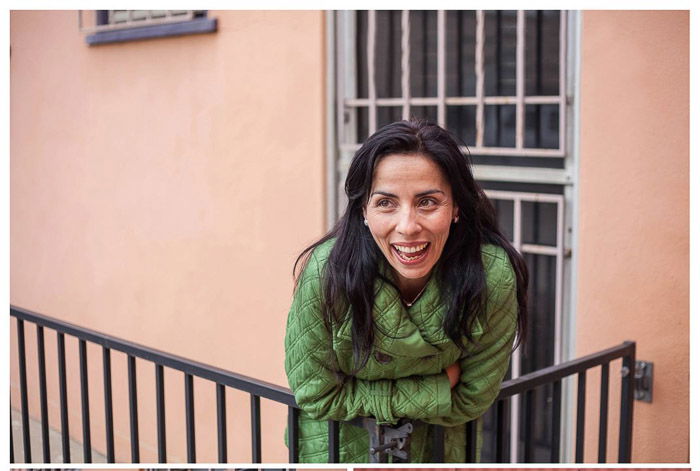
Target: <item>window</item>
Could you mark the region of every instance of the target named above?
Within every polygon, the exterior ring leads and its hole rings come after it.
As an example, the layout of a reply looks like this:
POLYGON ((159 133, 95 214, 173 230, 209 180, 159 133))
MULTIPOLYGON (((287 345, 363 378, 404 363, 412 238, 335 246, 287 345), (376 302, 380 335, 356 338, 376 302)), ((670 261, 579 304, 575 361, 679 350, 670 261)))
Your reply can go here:
MULTIPOLYGON (((451 130, 459 138, 471 157, 474 173, 496 207, 503 230, 528 263, 531 278, 529 338, 534 340, 515 352, 511 362, 511 378, 569 359, 572 350, 568 330, 570 315, 567 281, 569 276, 574 178, 567 123, 572 75, 566 71, 574 14, 557 11, 348 11, 328 14, 334 40, 333 57, 335 81, 334 125, 330 134, 336 136, 330 199, 334 203, 336 217, 346 203, 342 185, 353 154, 368 136, 387 123, 411 117, 427 118, 451 130)), ((534 461, 547 462, 551 445, 551 390, 534 391, 532 417, 537 418, 531 430, 537 449, 534 461)), ((511 401, 510 439, 511 461, 523 461, 519 445, 527 429, 520 397, 511 401)), ((488 433, 493 418, 486 417, 483 460, 492 460, 494 447, 488 433)))
POLYGON ((207 12, 203 10, 98 10, 91 13, 92 18, 84 19, 83 10, 79 12, 80 31, 91 33, 86 38, 87 44, 92 45, 189 34, 213 32, 217 30, 217 20, 207 18, 207 12), (83 22, 95 24, 89 27, 84 26, 83 22))

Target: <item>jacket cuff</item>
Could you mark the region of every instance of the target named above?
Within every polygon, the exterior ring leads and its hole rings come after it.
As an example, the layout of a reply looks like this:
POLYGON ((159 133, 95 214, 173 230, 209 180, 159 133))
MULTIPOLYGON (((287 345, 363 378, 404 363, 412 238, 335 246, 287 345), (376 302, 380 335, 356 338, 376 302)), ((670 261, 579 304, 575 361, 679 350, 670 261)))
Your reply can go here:
POLYGON ((436 390, 437 392, 436 397, 437 409, 435 417, 440 417, 449 416, 451 413, 452 404, 451 387, 449 377, 445 372, 436 375, 436 390))

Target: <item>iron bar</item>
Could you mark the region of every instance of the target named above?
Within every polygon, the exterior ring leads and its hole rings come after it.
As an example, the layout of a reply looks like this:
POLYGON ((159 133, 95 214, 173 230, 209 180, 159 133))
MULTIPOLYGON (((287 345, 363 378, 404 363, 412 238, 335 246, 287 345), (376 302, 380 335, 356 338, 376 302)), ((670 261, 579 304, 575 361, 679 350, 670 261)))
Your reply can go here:
POLYGON ((477 454, 477 440, 478 436, 477 425, 477 420, 472 420, 466 424, 466 441, 467 447, 466 454, 465 458, 467 463, 472 463, 476 462, 477 454))
POLYGON ((45 354, 44 329, 42 326, 36 326, 37 340, 38 371, 39 377, 40 406, 42 438, 42 443, 43 461, 47 463, 51 462, 51 458, 49 438, 49 426, 47 396, 46 371, 45 354))
POLYGON ((496 406, 496 463, 506 463, 506 423, 507 417, 505 408, 506 404, 506 400, 498 400, 496 406))
POLYGON ((167 463, 166 434, 165 403, 164 370, 162 365, 155 364, 156 396, 157 443, 158 453, 158 463, 167 463))
POLYGON ((179 356, 117 338, 55 319, 23 309, 11 306, 11 316, 49 328, 58 332, 70 335, 141 359, 159 364, 197 377, 215 382, 289 406, 297 407, 294 397, 288 388, 211 366, 179 356))
POLYGON ((129 410, 130 424, 130 439, 132 463, 140 463, 139 436, 137 382, 135 357, 129 355, 127 363, 128 369, 129 410))
POLYGON ((635 350, 633 343, 631 350, 627 355, 623 357, 623 370, 625 373, 622 379, 620 405, 620 419, 618 461, 621 463, 629 463, 631 460, 633 415, 634 398, 635 350))
POLYGON ((562 385, 560 380, 556 380, 553 385, 553 398, 552 405, 553 409, 552 418, 552 430, 550 462, 555 463, 559 462, 560 453, 561 431, 561 391, 562 385))
POLYGON ((104 396, 105 420, 106 457, 108 463, 115 463, 114 437, 113 410, 112 390, 111 367, 111 352, 109 348, 103 347, 103 374, 104 396))
POLYGON ((63 463, 71 463, 70 448, 69 423, 68 417, 67 400, 66 360, 65 359, 65 338, 64 334, 59 332, 57 335, 58 365, 59 383, 60 406, 61 428, 61 436, 63 463))
POLYGON ((261 436, 260 413, 260 397, 256 395, 251 394, 250 398, 251 422, 251 433, 252 441, 251 439, 252 453, 252 463, 262 463, 261 452, 261 436))
POLYGON ((524 463, 529 463, 534 462, 534 434, 532 428, 533 423, 532 412, 534 401, 534 389, 530 389, 525 394, 524 404, 525 403, 523 414, 524 416, 523 420, 525 425, 524 440, 524 463))
POLYGON ((578 374, 577 395, 577 408, 576 431, 576 441, 575 462, 579 463, 583 463, 584 453, 585 425, 586 385, 586 371, 584 370, 578 374))
POLYGON ((17 323, 18 356, 19 366, 20 392, 21 406, 21 413, 23 440, 23 447, 25 463, 32 463, 31 452, 31 441, 29 429, 28 398, 26 364, 24 322, 18 318, 17 323))
POLYGON ((607 460, 607 451, 608 409, 609 387, 609 363, 604 363, 601 367, 600 401, 599 428, 598 459, 598 463, 605 463, 607 460))
POLYGON ((217 414, 217 429, 218 451, 218 459, 220 463, 227 463, 227 432, 226 409, 226 400, 225 387, 217 383, 216 388, 217 414))
POLYGON ((328 420, 328 443, 329 463, 339 463, 340 461, 339 455, 340 443, 340 425, 338 421, 332 420, 328 420))
POLYGON ((89 408, 89 386, 87 362, 87 350, 86 341, 81 339, 79 342, 79 353, 80 375, 82 419, 83 453, 84 463, 92 463, 92 458, 91 453, 92 449, 91 444, 90 421, 89 408))
POLYGON ((288 409, 288 422, 287 426, 288 438, 289 462, 292 463, 298 463, 299 459, 299 409, 290 406, 288 409))
MULTIPOLYGON (((436 463, 440 463, 444 462, 444 428, 439 425, 431 425, 433 438, 432 443, 432 462, 436 463)), ((466 452, 468 455, 468 450, 466 452)))
POLYGON ((10 446, 10 463, 14 463, 15 462, 14 457, 14 441, 13 437, 12 420, 11 421, 12 413, 12 402, 10 398, 10 416, 9 414, 10 420, 9 426, 10 446))
POLYGON ((186 424, 186 430, 187 454, 189 463, 196 463, 195 424, 194 405, 194 399, 193 376, 186 373, 184 377, 185 387, 186 424))

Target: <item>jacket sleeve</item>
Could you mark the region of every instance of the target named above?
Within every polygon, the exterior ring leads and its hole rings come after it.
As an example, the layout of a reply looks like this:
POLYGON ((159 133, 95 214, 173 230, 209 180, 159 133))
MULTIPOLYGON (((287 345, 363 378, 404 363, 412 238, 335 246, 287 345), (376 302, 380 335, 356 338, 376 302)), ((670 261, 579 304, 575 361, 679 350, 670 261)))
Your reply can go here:
POLYGON ((494 262, 498 268, 495 282, 488 295, 485 317, 481 322, 483 329, 482 334, 470 348, 468 353, 460 362, 461 374, 459 383, 452 389, 452 405, 449 413, 427 422, 450 426, 459 425, 478 418, 492 405, 499 393, 501 384, 508 368, 516 331, 518 307, 516 295, 516 285, 515 276, 507 257, 503 252, 503 258, 499 258, 494 262))
POLYGON ((400 417, 421 418, 437 417, 449 414, 451 403, 451 397, 449 379, 445 373, 396 379, 364 380, 351 376, 337 375, 334 369, 335 357, 330 334, 323 323, 321 308, 320 265, 313 254, 299 281, 288 317, 285 341, 285 368, 289 383, 299 407, 315 419, 349 420, 359 416, 374 416, 378 423, 395 423, 400 417))

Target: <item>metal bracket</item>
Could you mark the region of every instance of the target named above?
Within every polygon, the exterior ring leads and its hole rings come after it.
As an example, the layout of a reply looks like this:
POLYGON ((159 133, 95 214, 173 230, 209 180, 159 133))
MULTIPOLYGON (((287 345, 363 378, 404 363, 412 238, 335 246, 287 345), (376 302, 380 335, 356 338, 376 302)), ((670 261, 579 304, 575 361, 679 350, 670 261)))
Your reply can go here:
MULTIPOLYGON (((652 402, 653 382, 653 362, 637 360, 635 363, 634 382, 634 395, 636 400, 650 403, 652 402)), ((627 367, 623 367, 620 374, 624 377, 629 375, 629 370, 627 367)))
POLYGON ((370 458, 370 462, 375 463, 387 462, 388 455, 398 458, 392 461, 395 462, 408 461, 410 454, 410 435, 413 430, 413 425, 410 421, 400 422, 398 426, 394 427, 386 425, 378 425, 374 419, 368 418, 363 419, 363 426, 369 431, 370 445, 369 452, 370 458))

